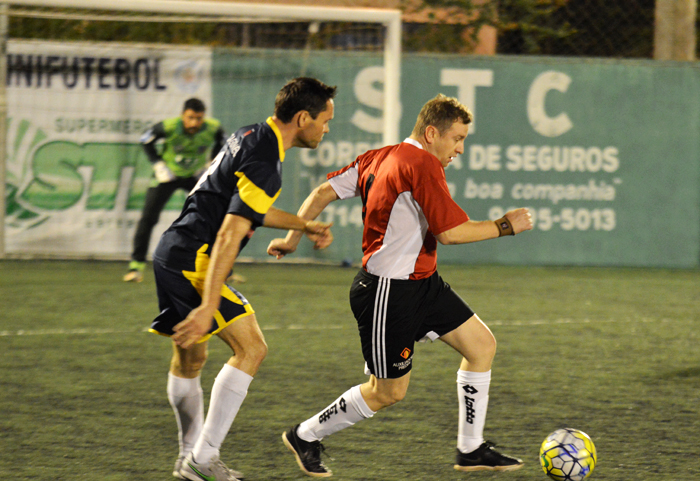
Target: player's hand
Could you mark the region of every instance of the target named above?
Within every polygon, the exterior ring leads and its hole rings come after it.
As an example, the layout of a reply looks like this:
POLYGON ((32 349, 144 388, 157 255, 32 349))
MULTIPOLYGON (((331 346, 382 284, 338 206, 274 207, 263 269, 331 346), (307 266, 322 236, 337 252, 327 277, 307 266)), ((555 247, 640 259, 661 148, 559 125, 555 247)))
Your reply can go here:
POLYGON ((308 235, 309 239, 314 243, 314 250, 321 250, 326 248, 332 244, 334 237, 330 229, 321 234, 308 235))
POLYGON ((297 246, 293 246, 284 239, 280 238, 276 238, 271 241, 267 249, 268 255, 276 257, 278 260, 282 258, 286 255, 295 252, 297 246))
POLYGON ((330 230, 332 223, 326 223, 315 221, 311 221, 307 223, 304 231, 309 239, 314 243, 314 249, 318 250, 327 248, 333 241, 333 236, 330 230))
POLYGON ((322 235, 326 233, 330 228, 334 224, 325 222, 315 221, 308 221, 302 231, 310 237, 315 234, 322 235))
POLYGON ((519 208, 507 212, 505 216, 510 222, 513 228, 514 235, 533 228, 532 218, 531 214, 527 208, 519 208))
POLYGON ((179 323, 173 328, 174 332, 172 339, 177 345, 185 349, 190 347, 209 331, 212 325, 213 315, 211 311, 200 306, 191 311, 185 320, 179 323))
POLYGON ((176 177, 172 171, 168 168, 165 162, 161 160, 153 164, 153 168, 155 176, 159 183, 165 183, 175 181, 176 177))

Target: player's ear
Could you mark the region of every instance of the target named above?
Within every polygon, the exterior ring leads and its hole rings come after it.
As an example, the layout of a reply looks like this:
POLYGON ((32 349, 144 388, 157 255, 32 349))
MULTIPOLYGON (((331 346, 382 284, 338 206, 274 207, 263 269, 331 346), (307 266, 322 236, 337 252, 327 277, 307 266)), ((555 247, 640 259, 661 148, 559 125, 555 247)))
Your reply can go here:
POLYGON ((425 139, 427 143, 432 144, 435 140, 439 132, 437 128, 431 125, 430 125, 426 127, 424 135, 425 135, 425 139))
POLYGON ((308 111, 302 110, 303 111, 299 111, 296 115, 296 124, 298 128, 304 128, 307 124, 310 119, 310 115, 308 111))

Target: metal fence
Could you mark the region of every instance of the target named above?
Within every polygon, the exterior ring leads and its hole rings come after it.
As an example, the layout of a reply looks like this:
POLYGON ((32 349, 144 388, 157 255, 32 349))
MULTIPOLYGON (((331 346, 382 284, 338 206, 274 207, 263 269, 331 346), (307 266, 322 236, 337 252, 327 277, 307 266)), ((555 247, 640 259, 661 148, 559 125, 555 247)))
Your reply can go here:
MULTIPOLYGON (((498 53, 509 54, 529 54, 569 56, 632 58, 651 58, 653 53, 655 0, 629 0, 621 1, 599 0, 568 0, 557 2, 538 15, 536 10, 525 11, 515 8, 506 8, 502 13, 507 17, 500 23, 498 39, 498 53)), ((520 2, 505 2, 513 5, 520 2)))
MULTIPOLYGON (((495 54, 608 57, 617 58, 651 58, 653 54, 655 0, 505 0, 487 3, 477 16, 471 1, 458 2, 434 0, 425 4, 463 5, 449 8, 450 14, 442 20, 430 14, 424 14, 425 21, 405 20, 403 27, 403 50, 409 52, 472 53, 475 48, 474 39, 481 28, 495 29, 496 37, 495 54), (455 22, 454 17, 470 19, 455 22)), ((371 24, 282 22, 219 22, 188 17, 154 17, 121 15, 118 19, 99 11, 90 12, 42 7, 31 8, 13 8, 9 28, 9 38, 36 38, 70 40, 112 40, 271 48, 298 48, 305 45, 314 48, 351 50, 355 49, 368 50, 383 48, 384 27, 371 24)))

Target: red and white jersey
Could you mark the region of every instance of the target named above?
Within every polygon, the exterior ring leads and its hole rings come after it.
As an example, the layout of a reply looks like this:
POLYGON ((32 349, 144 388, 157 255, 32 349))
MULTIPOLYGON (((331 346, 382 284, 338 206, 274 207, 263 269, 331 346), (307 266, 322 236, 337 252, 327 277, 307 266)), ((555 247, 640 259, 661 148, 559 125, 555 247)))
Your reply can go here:
POLYGON ((361 195, 363 203, 363 266, 370 274, 393 279, 421 279, 429 277, 435 272, 437 261, 437 241, 435 236, 469 220, 467 215, 452 198, 449 192, 443 167, 436 157, 422 149, 421 144, 409 138, 402 143, 366 152, 349 165, 338 171, 328 174, 329 183, 341 200, 361 195))

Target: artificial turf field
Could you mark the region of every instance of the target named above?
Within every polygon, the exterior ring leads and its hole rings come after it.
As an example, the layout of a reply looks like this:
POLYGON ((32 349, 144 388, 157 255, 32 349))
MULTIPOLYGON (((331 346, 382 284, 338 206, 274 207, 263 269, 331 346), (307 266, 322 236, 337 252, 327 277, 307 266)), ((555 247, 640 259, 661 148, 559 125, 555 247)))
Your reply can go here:
MULTIPOLYGON (((440 272, 492 329, 500 345, 493 368, 486 436, 505 452, 523 458, 526 467, 512 473, 460 473, 453 470, 457 409, 455 378, 460 356, 440 342, 417 345, 410 389, 404 401, 324 441, 335 480, 545 480, 537 458, 540 443, 548 433, 562 426, 586 431, 597 445, 598 464, 590 480, 700 480, 700 271, 594 268, 471 267, 441 266, 440 272)), ((164 391, 171 349, 169 339, 144 332, 157 311, 152 273, 139 285, 121 283, 125 263, 77 261, 26 261, 0 260, 0 480, 169 480, 177 452, 176 425, 164 391)), ((319 411, 350 387, 365 381, 358 337, 346 296, 356 269, 324 266, 243 264, 236 269, 249 280, 239 288, 254 306, 270 349, 223 447, 222 460, 245 473, 247 480, 306 480, 280 439, 281 432, 319 411)), ((214 338, 202 379, 206 405, 213 380, 228 356, 227 347, 214 338)))

